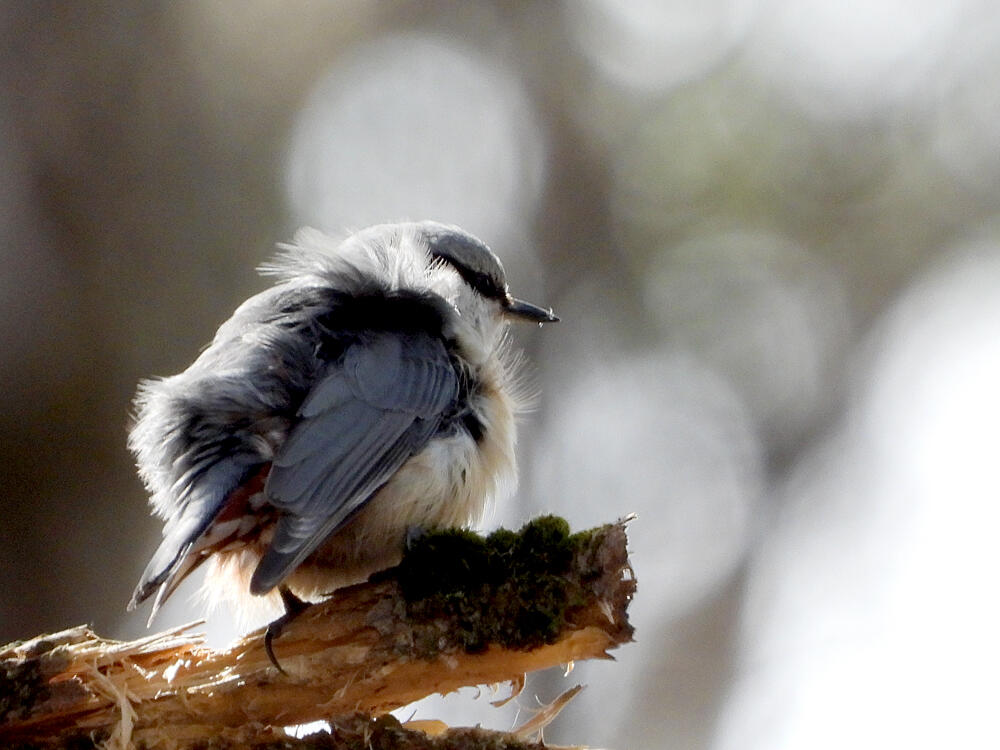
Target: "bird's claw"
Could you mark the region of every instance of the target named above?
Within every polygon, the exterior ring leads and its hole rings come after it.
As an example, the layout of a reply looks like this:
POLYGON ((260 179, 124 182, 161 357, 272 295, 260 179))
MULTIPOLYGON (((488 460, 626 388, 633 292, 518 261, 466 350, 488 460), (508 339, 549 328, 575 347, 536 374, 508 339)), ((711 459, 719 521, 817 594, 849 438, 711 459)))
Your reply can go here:
POLYGON ((270 661, 279 672, 284 675, 288 674, 278 661, 273 650, 273 642, 282 632, 285 626, 296 618, 312 605, 297 597, 286 587, 281 586, 279 591, 285 610, 284 614, 268 624, 264 636, 264 649, 270 661))

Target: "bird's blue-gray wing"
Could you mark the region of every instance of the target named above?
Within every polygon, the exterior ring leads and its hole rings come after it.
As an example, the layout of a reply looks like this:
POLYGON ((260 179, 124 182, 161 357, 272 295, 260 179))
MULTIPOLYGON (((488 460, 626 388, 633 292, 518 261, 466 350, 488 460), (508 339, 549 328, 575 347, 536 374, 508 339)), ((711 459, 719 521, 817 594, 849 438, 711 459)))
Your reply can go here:
POLYGON ((299 408, 299 420, 272 462, 266 488, 270 502, 282 512, 269 548, 256 569, 251 582, 251 592, 265 593, 282 581, 334 531, 352 517, 407 459, 419 451, 433 436, 458 392, 458 377, 441 340, 426 333, 385 333, 372 335, 348 348, 338 363, 329 367, 299 408))
POLYGON ((200 542, 229 495, 251 472, 260 469, 260 458, 248 453, 223 457, 203 468, 191 478, 186 475, 180 481, 187 481, 179 492, 178 509, 167 521, 163 530, 163 539, 145 568, 127 609, 131 610, 155 592, 156 596, 149 620, 150 624, 161 605, 184 579, 207 558, 196 553, 200 542))

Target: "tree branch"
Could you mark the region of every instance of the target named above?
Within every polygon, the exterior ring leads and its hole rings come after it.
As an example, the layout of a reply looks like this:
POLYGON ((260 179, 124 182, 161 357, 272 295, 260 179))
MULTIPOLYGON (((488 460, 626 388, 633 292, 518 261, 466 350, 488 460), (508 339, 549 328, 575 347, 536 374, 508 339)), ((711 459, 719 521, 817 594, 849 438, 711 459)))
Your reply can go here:
MULTIPOLYGON (((549 517, 532 522, 517 534, 501 530, 484 539, 463 531, 430 534, 417 541, 398 567, 336 593, 290 622, 274 644, 286 676, 271 666, 263 647, 263 630, 254 631, 222 651, 207 650, 189 625, 132 642, 105 641, 83 626, 0 648, 0 744, 6 747, 19 742, 38 747, 67 747, 89 736, 111 745, 190 748, 212 739, 212 747, 253 747, 254 739, 276 742, 274 727, 325 720, 356 725, 356 712, 378 716, 432 693, 447 693, 464 686, 506 682, 522 685, 524 673, 582 659, 607 657, 608 650, 632 639, 626 609, 636 586, 626 554, 625 521, 572 535, 562 520, 549 517)), ((388 724, 367 719, 366 732, 389 736, 388 724)))

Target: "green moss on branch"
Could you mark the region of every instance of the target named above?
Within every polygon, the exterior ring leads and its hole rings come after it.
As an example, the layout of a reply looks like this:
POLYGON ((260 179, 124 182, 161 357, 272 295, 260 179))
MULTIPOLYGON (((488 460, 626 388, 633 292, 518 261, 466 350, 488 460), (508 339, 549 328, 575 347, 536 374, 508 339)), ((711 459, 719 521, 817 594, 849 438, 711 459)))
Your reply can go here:
POLYGON ((575 610, 588 601, 584 584, 607 572, 587 551, 593 547, 595 537, 612 526, 572 534, 566 520, 552 515, 533 519, 517 532, 501 529, 484 538, 470 531, 450 530, 429 533, 414 541, 395 573, 406 603, 406 616, 411 622, 436 625, 417 646, 419 651, 431 654, 457 646, 472 654, 495 644, 509 649, 528 650, 557 641, 575 610))

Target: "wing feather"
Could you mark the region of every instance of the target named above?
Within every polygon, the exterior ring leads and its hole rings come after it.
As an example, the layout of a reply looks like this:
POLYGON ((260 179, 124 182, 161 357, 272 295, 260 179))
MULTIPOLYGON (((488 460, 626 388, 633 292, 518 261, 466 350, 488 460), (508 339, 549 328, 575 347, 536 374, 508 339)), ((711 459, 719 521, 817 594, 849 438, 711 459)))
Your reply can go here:
POLYGON ((200 471, 198 482, 186 485, 183 489, 183 502, 178 513, 170 518, 163 530, 163 539, 145 568, 128 607, 133 609, 154 592, 158 592, 150 618, 151 622, 162 602, 201 561, 188 560, 188 554, 195 542, 208 528, 231 492, 260 466, 259 458, 251 456, 235 456, 220 461, 200 471))
POLYGON ((252 577, 251 591, 262 594, 277 585, 333 532, 349 520, 398 469, 430 440, 458 394, 458 378, 442 340, 428 334, 382 334, 372 335, 348 348, 338 363, 331 365, 303 402, 296 425, 274 459, 266 489, 270 502, 282 512, 271 545, 252 577))

